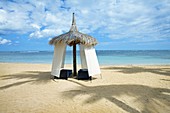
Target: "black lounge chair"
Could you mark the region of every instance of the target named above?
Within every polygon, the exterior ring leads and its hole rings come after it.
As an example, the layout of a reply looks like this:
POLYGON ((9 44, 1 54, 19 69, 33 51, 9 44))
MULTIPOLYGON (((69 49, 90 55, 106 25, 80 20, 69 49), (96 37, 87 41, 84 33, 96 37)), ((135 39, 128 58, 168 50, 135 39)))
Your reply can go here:
POLYGON ((68 77, 70 77, 72 73, 72 70, 68 69, 63 69, 61 70, 60 71, 60 75, 59 79, 66 79, 67 81, 68 77))
POLYGON ((89 77, 88 70, 89 69, 80 69, 78 72, 78 74, 77 79, 80 80, 91 80, 92 79, 90 75, 89 77))

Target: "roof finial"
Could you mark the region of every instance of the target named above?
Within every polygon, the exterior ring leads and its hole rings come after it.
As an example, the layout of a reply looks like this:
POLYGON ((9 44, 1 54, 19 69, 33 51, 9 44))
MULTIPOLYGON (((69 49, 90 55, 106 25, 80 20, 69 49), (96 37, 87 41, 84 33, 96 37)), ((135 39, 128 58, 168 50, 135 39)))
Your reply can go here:
POLYGON ((74 16, 74 12, 73 14, 72 25, 76 25, 75 17, 74 16))
POLYGON ((72 24, 70 31, 78 31, 76 25, 76 21, 74 15, 74 14, 73 12, 72 24))

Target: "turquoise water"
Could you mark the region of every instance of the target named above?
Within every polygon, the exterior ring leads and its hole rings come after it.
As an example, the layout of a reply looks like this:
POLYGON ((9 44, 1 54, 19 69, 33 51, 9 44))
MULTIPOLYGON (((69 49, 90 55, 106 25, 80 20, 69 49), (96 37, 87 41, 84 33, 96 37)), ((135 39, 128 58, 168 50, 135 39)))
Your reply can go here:
MULTIPOLYGON (((169 65, 170 63, 170 50, 140 50, 136 51, 122 50, 96 50, 100 66, 101 65, 121 65, 140 64, 148 64, 146 65, 159 64, 157 65, 165 64, 169 65)), ((52 51, 17 51, 13 52, 0 52, 0 62, 12 62, 29 63, 52 63, 53 53, 52 51)), ((72 51, 67 51, 66 54, 65 63, 68 64, 72 64, 73 59, 72 58, 72 51)), ((77 60, 78 64, 82 63, 80 61, 79 52, 77 52, 77 60)))

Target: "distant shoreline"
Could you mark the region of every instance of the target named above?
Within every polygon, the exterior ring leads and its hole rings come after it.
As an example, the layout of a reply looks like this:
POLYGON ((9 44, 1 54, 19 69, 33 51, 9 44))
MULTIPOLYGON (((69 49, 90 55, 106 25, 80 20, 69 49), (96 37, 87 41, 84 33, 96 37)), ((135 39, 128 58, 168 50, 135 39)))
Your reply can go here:
MULTIPOLYGON (((170 65, 170 50, 96 50, 96 52, 98 59, 100 65, 170 65)), ((0 62, 4 62, 11 63, 11 62, 15 63, 19 62, 20 63, 30 63, 37 64, 35 63, 46 64, 51 64, 53 59, 53 51, 16 51, 18 52, 12 51, 14 52, 0 52, 0 62)), ((66 64, 72 64, 73 60, 73 54, 71 50, 67 51, 66 50, 65 63, 66 64)), ((80 54, 77 50, 77 64, 80 64, 81 62, 80 58, 80 54)))
MULTIPOLYGON (((104 67, 120 66, 170 66, 170 64, 114 64, 116 65, 112 64, 114 65, 106 64, 100 65, 101 68, 104 67)), ((0 62, 0 64, 23 64, 28 65, 26 64, 31 65, 51 65, 52 67, 52 63, 35 63, 29 62, 31 63, 19 62, 0 62)), ((64 66, 69 66, 70 67, 71 65, 71 68, 73 64, 64 64, 64 66)), ((77 64, 78 67, 81 67, 81 64, 77 64)))
MULTIPOLYGON (((13 50, 15 51, 9 50, 3 50, 5 51, 0 51, 1 52, 52 52, 55 50, 13 50)), ((155 49, 149 50, 150 49, 146 50, 97 50, 96 48, 96 51, 170 51, 170 50, 166 49, 161 50, 157 49, 159 50, 155 49)), ((65 50, 68 51, 72 51, 72 49, 67 49, 69 50, 65 50)), ((79 50, 80 49, 76 50, 79 51, 79 50)))

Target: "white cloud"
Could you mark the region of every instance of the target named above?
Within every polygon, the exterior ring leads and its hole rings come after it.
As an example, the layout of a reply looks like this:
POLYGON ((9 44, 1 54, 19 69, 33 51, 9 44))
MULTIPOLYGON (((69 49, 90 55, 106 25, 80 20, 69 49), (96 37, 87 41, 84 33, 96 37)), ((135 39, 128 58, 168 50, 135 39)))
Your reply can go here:
POLYGON ((9 44, 10 45, 11 44, 11 40, 4 39, 0 37, 0 45, 9 44))
POLYGON ((40 30, 41 27, 39 25, 32 23, 31 26, 37 30, 40 30))
POLYGON ((29 36, 32 38, 49 38, 60 34, 68 31, 70 27, 71 23, 72 16, 72 12, 75 12, 77 24, 79 31, 86 33, 94 33, 101 37, 104 36, 111 39, 128 38, 131 40, 142 39, 147 41, 148 38, 152 38, 152 40, 163 39, 170 37, 170 11, 170 0, 158 0, 156 3, 155 0, 137 0, 101 0, 96 2, 96 0, 78 0, 70 1, 72 0, 60 1, 48 1, 44 0, 38 1, 36 0, 26 1, 14 2, 6 1, 0 2, 0 34, 17 33, 23 34, 30 33, 29 36))
POLYGON ((63 32, 59 29, 56 30, 52 29, 45 29, 43 30, 39 31, 41 30, 37 30, 37 31, 32 33, 29 35, 31 39, 32 38, 39 38, 50 37, 54 37, 56 33, 57 34, 61 34, 63 32))

